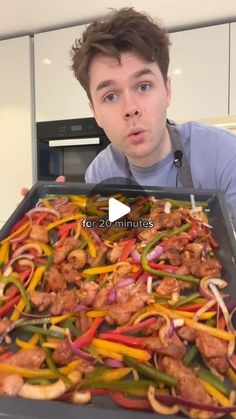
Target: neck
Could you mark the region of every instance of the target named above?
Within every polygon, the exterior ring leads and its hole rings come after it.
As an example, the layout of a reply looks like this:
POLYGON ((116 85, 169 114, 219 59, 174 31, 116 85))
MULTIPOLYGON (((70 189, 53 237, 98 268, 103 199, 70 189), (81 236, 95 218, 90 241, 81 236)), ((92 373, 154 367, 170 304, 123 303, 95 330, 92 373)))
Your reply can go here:
POLYGON ((171 146, 171 142, 169 134, 167 127, 165 127, 164 135, 163 136, 157 147, 149 154, 151 155, 146 155, 143 157, 126 156, 129 162, 134 165, 138 167, 143 167, 143 168, 152 166, 165 158, 170 152, 172 147, 171 146))

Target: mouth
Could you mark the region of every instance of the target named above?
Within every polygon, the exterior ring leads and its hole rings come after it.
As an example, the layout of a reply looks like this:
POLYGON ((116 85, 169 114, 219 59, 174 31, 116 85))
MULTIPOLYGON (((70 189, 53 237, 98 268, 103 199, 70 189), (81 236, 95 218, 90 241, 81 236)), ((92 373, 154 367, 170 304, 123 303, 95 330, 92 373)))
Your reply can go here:
POLYGON ((128 134, 128 139, 132 142, 138 142, 143 141, 144 137, 144 133, 145 131, 140 128, 136 128, 131 130, 130 130, 128 134))

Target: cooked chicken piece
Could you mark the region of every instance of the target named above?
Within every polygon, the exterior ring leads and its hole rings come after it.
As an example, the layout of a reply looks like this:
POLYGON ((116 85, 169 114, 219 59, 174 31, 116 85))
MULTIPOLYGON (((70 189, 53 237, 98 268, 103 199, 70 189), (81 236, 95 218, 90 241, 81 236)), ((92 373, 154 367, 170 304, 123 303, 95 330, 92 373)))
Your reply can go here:
POLYGON ((203 244, 197 243, 190 243, 186 245, 185 248, 186 251, 190 252, 190 258, 199 259, 201 258, 204 248, 203 244))
POLYGON ((20 375, 16 374, 5 374, 1 373, 0 378, 0 395, 15 396, 18 394, 20 390, 24 383, 23 379, 20 375))
POLYGON ((149 302, 153 302, 152 298, 149 293, 142 292, 144 293, 137 293, 133 295, 128 299, 126 303, 122 304, 113 304, 107 307, 107 313, 106 320, 108 324, 112 325, 114 324, 121 325, 127 322, 133 314, 142 308, 145 304, 149 302))
POLYGON ((77 250, 73 250, 69 253, 67 258, 69 263, 75 268, 79 270, 85 266, 87 262, 87 255, 85 251, 80 249, 75 249, 77 250))
POLYGON ((100 309, 104 308, 107 304, 107 299, 110 292, 112 288, 112 286, 108 285, 99 289, 98 294, 97 292, 96 297, 93 305, 94 309, 100 309))
POLYGON ((76 327, 80 330, 81 334, 82 333, 86 332, 90 327, 92 323, 93 320, 87 316, 86 311, 84 310, 82 310, 78 312, 77 313, 76 327))
POLYGON ((81 303, 83 303, 86 305, 91 306, 94 304, 96 296, 100 288, 98 284, 96 282, 92 281, 91 281, 87 283, 83 283, 79 292, 80 298, 81 303))
POLYGON ((133 266, 128 263, 126 263, 117 267, 117 268, 113 273, 113 283, 116 284, 121 281, 121 280, 126 278, 130 278, 134 275, 132 275, 133 266))
POLYGON ((227 342, 217 338, 205 332, 199 331, 198 330, 196 338, 196 345, 199 350, 209 363, 217 369, 221 373, 225 373, 228 368, 227 355, 227 342))
POLYGON ((55 248, 53 257, 55 265, 56 264, 58 264, 65 260, 67 256, 72 250, 76 249, 79 245, 79 241, 69 237, 69 238, 66 239, 63 245, 63 246, 55 248))
POLYGON ((186 353, 186 348, 178 337, 175 332, 174 332, 172 336, 171 337, 167 339, 168 345, 169 346, 164 346, 159 337, 149 337, 145 338, 142 344, 142 347, 146 349, 150 349, 160 354, 165 354, 177 359, 182 359, 186 353))
POLYGON ((78 207, 71 202, 67 203, 64 203, 66 204, 60 206, 58 209, 62 217, 66 217, 74 214, 78 209, 78 207))
POLYGON ((197 403, 208 404, 212 405, 213 401, 206 391, 201 383, 196 376, 193 370, 187 367, 179 360, 169 357, 165 356, 162 360, 162 364, 164 371, 174 377, 178 380, 177 391, 180 396, 187 400, 189 400, 197 403))
POLYGON ((9 318, 5 317, 1 319, 0 320, 0 335, 2 335, 11 325, 13 323, 9 318))
POLYGON ((204 261, 200 261, 198 260, 194 262, 192 262, 190 267, 191 271, 192 274, 197 277, 200 278, 207 276, 212 277, 221 277, 221 272, 222 266, 219 260, 215 259, 211 259, 204 261))
POLYGON ((104 255, 106 254, 107 250, 107 246, 102 243, 99 247, 97 254, 98 255, 94 258, 93 258, 90 256, 89 255, 88 262, 91 267, 97 267, 101 261, 104 255))
POLYGON ((54 293, 50 293, 38 291, 37 291, 34 290, 29 292, 30 302, 33 307, 38 308, 36 309, 40 312, 44 311, 50 307, 52 303, 54 298, 55 298, 55 294, 54 293))
POLYGON ((179 328, 177 332, 180 338, 187 341, 191 342, 195 340, 197 332, 196 330, 188 326, 185 326, 185 325, 180 328, 179 328))
POLYGON ((115 244, 113 248, 108 250, 107 255, 108 260, 112 263, 112 264, 117 262, 119 259, 121 255, 123 250, 123 246, 116 244, 115 244))
POLYGON ((174 292, 178 291, 178 282, 175 278, 165 277, 164 277, 161 282, 162 283, 158 284, 155 290, 158 295, 170 295, 174 292))
POLYGON ((21 349, 10 357, 4 361, 5 363, 22 367, 25 367, 31 369, 36 369, 41 367, 45 360, 45 354, 43 350, 43 349, 36 347, 33 349, 21 349))
POLYGON ((69 283, 75 283, 78 285, 81 280, 81 276, 77 270, 72 264, 64 262, 61 265, 61 273, 68 284, 69 283))
POLYGON ((50 309, 51 314, 56 316, 61 314, 74 312, 77 306, 80 303, 80 299, 79 292, 74 289, 72 290, 67 290, 61 293, 57 294, 53 300, 53 302, 50 309))
POLYGON ((79 357, 75 355, 75 354, 71 348, 70 344, 67 338, 62 340, 58 341, 58 345, 56 349, 53 352, 52 356, 54 361, 59 365, 67 365, 72 361, 77 358, 79 357))
POLYGON ((45 226, 44 226, 33 224, 31 228, 31 230, 29 236, 31 239, 45 243, 48 243, 49 241, 48 231, 47 231, 45 226))
POLYGON ((67 286, 66 282, 63 276, 55 265, 52 265, 47 272, 45 272, 44 276, 46 279, 49 285, 51 290, 56 292, 65 290, 67 286))

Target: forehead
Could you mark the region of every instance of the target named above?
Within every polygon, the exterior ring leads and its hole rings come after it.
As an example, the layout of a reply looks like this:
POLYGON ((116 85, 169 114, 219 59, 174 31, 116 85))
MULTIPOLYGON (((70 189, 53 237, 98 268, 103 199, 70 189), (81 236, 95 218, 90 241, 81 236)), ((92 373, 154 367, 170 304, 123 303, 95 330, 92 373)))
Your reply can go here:
POLYGON ((135 52, 125 52, 120 55, 120 61, 116 58, 102 54, 97 54, 93 59, 90 65, 89 73, 90 87, 91 90, 96 90, 98 85, 107 80, 111 80, 115 82, 121 81, 128 78, 132 79, 136 75, 142 75, 142 70, 149 70, 154 74, 161 74, 158 64, 155 62, 150 62, 146 60, 135 52))

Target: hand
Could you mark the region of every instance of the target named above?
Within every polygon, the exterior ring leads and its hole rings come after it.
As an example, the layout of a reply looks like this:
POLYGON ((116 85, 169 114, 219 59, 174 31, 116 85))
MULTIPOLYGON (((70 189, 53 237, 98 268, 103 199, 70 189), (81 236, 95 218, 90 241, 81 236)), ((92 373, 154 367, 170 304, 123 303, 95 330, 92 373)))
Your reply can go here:
MULTIPOLYGON (((55 181, 58 182, 65 182, 66 179, 64 175, 61 175, 57 177, 55 181)), ((30 189, 24 188, 22 188, 21 191, 21 195, 24 197, 28 194, 29 190, 30 189)))

